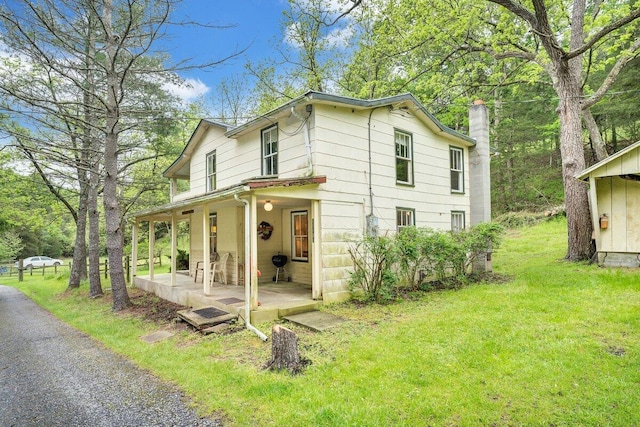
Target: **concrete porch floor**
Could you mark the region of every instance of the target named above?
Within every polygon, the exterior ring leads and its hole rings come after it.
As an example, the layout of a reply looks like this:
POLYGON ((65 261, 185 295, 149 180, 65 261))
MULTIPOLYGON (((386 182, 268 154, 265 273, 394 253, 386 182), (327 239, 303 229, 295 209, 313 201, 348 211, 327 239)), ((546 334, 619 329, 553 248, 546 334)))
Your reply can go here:
MULTIPOLYGON (((210 295, 204 295, 202 280, 194 283, 193 277, 183 274, 176 274, 176 286, 171 286, 171 273, 165 274, 155 274, 152 282, 148 276, 137 276, 134 280, 134 285, 139 288, 156 294, 161 298, 195 309, 210 306, 224 310, 230 313, 237 313, 244 319, 244 285, 227 285, 217 282, 212 285, 210 295)), ((289 315, 316 310, 323 302, 311 299, 311 286, 294 282, 278 281, 277 283, 267 282, 258 284, 258 298, 260 306, 251 312, 251 323, 257 323, 274 320, 289 315)))

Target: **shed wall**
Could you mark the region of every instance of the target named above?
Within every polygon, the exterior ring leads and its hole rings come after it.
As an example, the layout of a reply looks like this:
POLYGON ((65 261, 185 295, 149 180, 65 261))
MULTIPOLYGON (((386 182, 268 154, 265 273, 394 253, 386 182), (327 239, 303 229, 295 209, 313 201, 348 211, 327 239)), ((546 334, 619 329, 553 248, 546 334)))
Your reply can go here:
POLYGON ((600 246, 597 251, 606 252, 619 252, 640 253, 640 182, 613 177, 604 177, 596 180, 598 201, 598 214, 606 214, 610 218, 608 228, 600 231, 600 246))

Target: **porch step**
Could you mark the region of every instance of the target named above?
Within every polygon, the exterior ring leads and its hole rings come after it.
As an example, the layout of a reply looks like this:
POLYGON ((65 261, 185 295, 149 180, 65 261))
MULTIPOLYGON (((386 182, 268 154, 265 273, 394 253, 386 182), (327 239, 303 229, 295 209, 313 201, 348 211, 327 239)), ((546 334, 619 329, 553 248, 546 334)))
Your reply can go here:
POLYGON ((201 331, 207 328, 236 319, 237 319, 238 315, 229 313, 216 307, 211 306, 209 307, 203 307, 196 309, 191 309, 181 310, 176 313, 182 319, 196 328, 201 331))
POLYGON ((320 306, 322 306, 322 302, 311 300, 304 301, 295 301, 279 303, 278 306, 279 317, 285 317, 291 315, 303 313, 308 312, 317 311, 320 306))
POLYGON ((316 332, 320 332, 345 322, 343 318, 334 315, 330 313, 319 311, 312 311, 308 312, 284 316, 283 318, 289 321, 306 327, 316 332))

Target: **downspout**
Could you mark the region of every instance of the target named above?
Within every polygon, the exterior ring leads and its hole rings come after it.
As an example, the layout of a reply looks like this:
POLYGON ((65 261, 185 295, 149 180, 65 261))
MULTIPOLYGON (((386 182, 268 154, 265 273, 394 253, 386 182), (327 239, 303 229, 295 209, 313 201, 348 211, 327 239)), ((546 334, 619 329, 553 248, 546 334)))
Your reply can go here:
POLYGON ((375 110, 381 107, 374 107, 369 114, 367 126, 368 130, 368 135, 367 139, 368 143, 368 184, 369 190, 370 212, 366 217, 366 234, 372 236, 377 236, 378 232, 378 221, 374 214, 372 179, 372 143, 371 128, 372 116, 375 110))
MULTIPOLYGON (((307 159, 308 167, 307 165, 308 170, 307 175, 309 176, 313 176, 313 167, 311 153, 311 146, 310 141, 308 124, 308 120, 311 114, 309 110, 309 116, 305 118, 301 116, 296 112, 294 107, 292 105, 291 110, 292 115, 303 122, 303 128, 305 139, 305 144, 307 159)), ((308 107, 312 107, 309 104, 308 107)))
POLYGON ((245 324, 247 329, 255 333, 258 337, 264 341, 268 340, 267 336, 256 328, 250 323, 250 307, 251 289, 250 291, 251 283, 251 273, 250 268, 247 268, 247 263, 251 256, 250 239, 250 222, 249 201, 239 198, 238 194, 234 194, 234 198, 235 200, 244 204, 245 230, 245 242, 244 246, 245 252, 244 256, 245 264, 244 273, 245 295, 245 324))
POLYGON ((372 178, 372 152, 371 129, 371 121, 373 113, 376 109, 381 107, 375 107, 370 111, 368 121, 368 167, 369 171, 368 172, 369 178, 368 182, 369 188, 370 210, 370 215, 372 218, 374 214, 373 201, 372 178))

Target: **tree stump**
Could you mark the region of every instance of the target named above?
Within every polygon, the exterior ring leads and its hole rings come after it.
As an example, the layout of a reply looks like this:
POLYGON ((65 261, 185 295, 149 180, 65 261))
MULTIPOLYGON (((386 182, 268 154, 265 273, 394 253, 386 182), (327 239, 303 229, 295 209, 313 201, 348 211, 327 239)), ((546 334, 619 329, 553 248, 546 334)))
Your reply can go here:
POLYGON ((272 329, 272 359, 267 363, 266 367, 271 370, 280 370, 285 369, 292 373, 299 373, 305 364, 298 352, 297 338, 294 332, 280 325, 274 325, 272 329))

